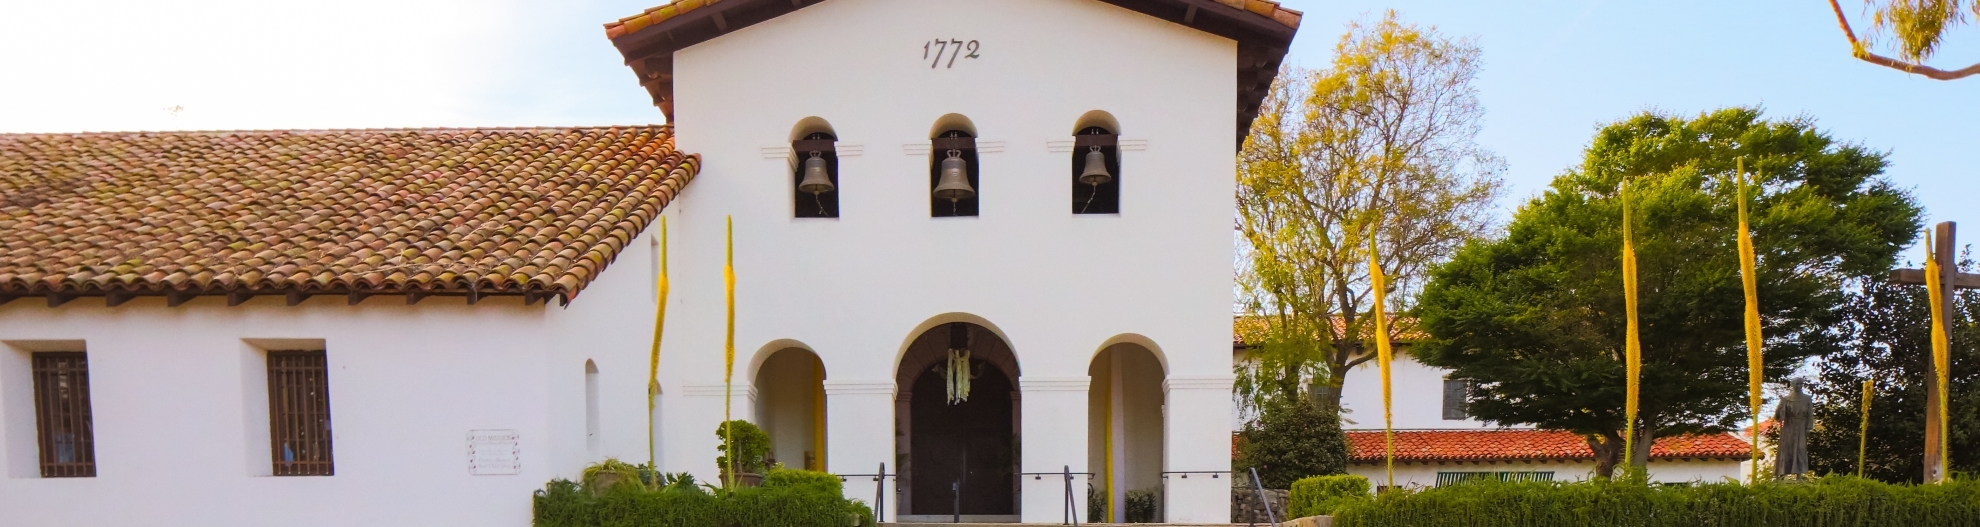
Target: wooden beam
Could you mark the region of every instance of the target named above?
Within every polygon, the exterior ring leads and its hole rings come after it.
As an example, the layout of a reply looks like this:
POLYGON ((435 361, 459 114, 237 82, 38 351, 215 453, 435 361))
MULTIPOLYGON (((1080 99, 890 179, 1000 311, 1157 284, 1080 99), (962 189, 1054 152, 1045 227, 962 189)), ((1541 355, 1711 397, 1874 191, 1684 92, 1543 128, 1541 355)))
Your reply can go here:
POLYGON ((347 305, 353 306, 358 305, 366 298, 371 295, 370 293, 358 292, 354 291, 347 294, 347 305))
POLYGON ((177 307, 191 300, 196 294, 184 291, 167 291, 166 295, 166 302, 168 307, 177 307))
POLYGON ((76 298, 77 295, 65 293, 49 293, 47 296, 48 307, 52 308, 60 306, 76 298))
POLYGON ((302 293, 300 290, 289 290, 286 294, 288 306, 296 306, 308 299, 311 295, 302 293))
POLYGON ((1194 4, 1191 4, 1187 6, 1182 22, 1185 25, 1190 25, 1194 24, 1195 18, 1198 12, 1198 6, 1194 4))
POLYGON ((532 305, 537 302, 540 298, 539 294, 534 292, 526 292, 522 295, 526 306, 532 305))
POLYGON ((124 292, 112 291, 105 294, 105 303, 106 307, 115 307, 125 303, 132 299, 136 296, 135 292, 124 292))
POLYGON ((0 306, 13 301, 22 297, 18 295, 0 295, 0 306))
MULTIPOLYGON (((1894 269, 1890 275, 1890 282, 1897 284, 1921 285, 1926 283, 1923 269, 1894 269)), ((1980 274, 1964 273, 1959 273, 1954 276, 1951 284, 1954 288, 1965 289, 1980 289, 1980 274)))
POLYGON ((719 32, 726 33, 730 30, 725 16, 722 12, 718 12, 713 15, 712 19, 719 32))
POLYGON ((250 291, 242 289, 231 291, 227 294, 227 305, 231 307, 238 306, 243 304, 254 296, 250 291))
POLYGON ((415 290, 416 291, 410 291, 405 295, 406 305, 414 305, 431 294, 427 293, 415 290))
POLYGON ((466 303, 469 305, 473 305, 479 302, 481 296, 475 288, 470 287, 466 295, 466 303))

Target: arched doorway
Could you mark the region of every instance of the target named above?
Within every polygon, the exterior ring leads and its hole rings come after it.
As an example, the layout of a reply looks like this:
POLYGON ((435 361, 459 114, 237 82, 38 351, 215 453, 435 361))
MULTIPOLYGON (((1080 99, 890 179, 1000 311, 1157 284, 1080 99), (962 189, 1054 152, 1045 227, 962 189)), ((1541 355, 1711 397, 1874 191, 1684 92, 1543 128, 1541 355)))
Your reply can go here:
POLYGON ((825 467, 825 399, 823 391, 825 372, 822 362, 813 352, 802 348, 790 347, 773 352, 758 368, 754 382, 756 389, 757 423, 771 438, 770 460, 788 467, 824 471, 825 467))
POLYGON ((1163 384, 1165 374, 1163 365, 1153 352, 1140 344, 1125 342, 1109 345, 1097 354, 1090 365, 1088 453, 1089 469, 1096 473, 1095 486, 1107 500, 1103 521, 1114 523, 1160 521, 1160 511, 1134 511, 1151 517, 1131 517, 1126 505, 1128 492, 1147 492, 1159 497, 1162 489, 1166 408, 1163 384))
POLYGON ((1019 402, 1015 382, 1020 373, 1011 347, 992 330, 965 321, 936 325, 916 337, 902 358, 897 375, 896 443, 900 496, 898 515, 904 520, 950 520, 953 514, 964 515, 964 521, 1017 522, 1019 446, 1019 402), (966 397, 950 388, 952 351, 967 352, 968 387, 966 397))

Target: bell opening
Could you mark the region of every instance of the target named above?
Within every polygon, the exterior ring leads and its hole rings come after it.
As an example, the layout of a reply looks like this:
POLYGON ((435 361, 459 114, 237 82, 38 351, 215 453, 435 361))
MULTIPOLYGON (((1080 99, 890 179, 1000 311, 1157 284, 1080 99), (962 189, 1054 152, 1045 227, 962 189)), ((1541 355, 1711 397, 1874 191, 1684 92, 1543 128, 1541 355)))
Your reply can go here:
POLYGON ((930 212, 932 217, 977 216, 980 194, 978 161, 972 135, 960 130, 951 130, 938 135, 932 142, 930 161, 930 212))
POLYGON ((793 172, 792 203, 794 216, 801 218, 835 218, 839 216, 838 204, 837 157, 833 148, 835 139, 826 133, 812 133, 792 143, 796 161, 793 172))
POLYGON ((1120 164, 1116 135, 1104 128, 1093 126, 1082 129, 1075 139, 1076 147, 1070 156, 1071 210, 1074 214, 1119 214, 1119 186, 1120 164))

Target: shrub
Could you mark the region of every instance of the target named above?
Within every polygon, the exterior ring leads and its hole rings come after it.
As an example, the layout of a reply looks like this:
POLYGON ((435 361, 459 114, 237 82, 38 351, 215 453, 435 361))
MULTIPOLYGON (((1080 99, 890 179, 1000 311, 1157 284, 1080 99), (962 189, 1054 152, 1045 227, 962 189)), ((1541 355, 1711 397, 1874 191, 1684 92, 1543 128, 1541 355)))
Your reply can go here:
POLYGON ((669 486, 656 491, 634 485, 614 485, 596 494, 579 483, 558 479, 535 493, 533 526, 544 527, 640 526, 693 527, 841 527, 873 525, 873 513, 863 502, 843 499, 838 476, 818 472, 781 470, 768 474, 762 487, 723 490, 713 494, 669 486))
POLYGON ((733 434, 736 438, 734 453, 737 457, 738 473, 762 473, 766 470, 765 459, 771 449, 768 434, 755 425, 745 420, 731 420, 726 426, 718 425, 715 433, 721 441, 716 448, 723 454, 717 457, 717 466, 726 472, 730 466, 727 457, 730 451, 729 435, 733 434))
POLYGON ((1241 474, 1247 469, 1256 469, 1263 486, 1268 489, 1286 489, 1295 481, 1303 477, 1345 473, 1347 459, 1347 445, 1337 412, 1322 409, 1309 400, 1294 397, 1272 398, 1261 405, 1259 418, 1241 432, 1238 455, 1233 464, 1241 474))
POLYGON ((1828 476, 1805 483, 1771 483, 1754 486, 1725 483, 1650 486, 1627 481, 1601 480, 1579 483, 1479 481, 1421 491, 1397 490, 1372 499, 1344 503, 1335 513, 1336 525, 1343 527, 1431 527, 1454 526, 1476 527, 1525 526, 1548 527, 1662 527, 1666 526, 1841 527, 1899 526, 1908 527, 1980 527, 1980 483, 1959 480, 1939 485, 1897 485, 1844 476, 1828 476))
POLYGON ((1126 493, 1125 500, 1125 523, 1154 523, 1157 509, 1156 492, 1149 490, 1131 490, 1126 493))
POLYGON ((1341 474, 1303 478, 1294 482, 1291 487, 1288 508, 1288 517, 1295 518, 1333 514, 1335 510, 1353 501, 1364 501, 1372 498, 1370 482, 1360 475, 1341 474))

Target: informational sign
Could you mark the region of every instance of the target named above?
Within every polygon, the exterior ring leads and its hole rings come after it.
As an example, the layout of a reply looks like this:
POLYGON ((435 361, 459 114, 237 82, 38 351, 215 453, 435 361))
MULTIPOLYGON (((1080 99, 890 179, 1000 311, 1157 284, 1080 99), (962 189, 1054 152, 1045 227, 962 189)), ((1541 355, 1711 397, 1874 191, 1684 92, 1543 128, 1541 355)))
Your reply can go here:
POLYGON ((468 462, 470 475, 515 475, 520 473, 520 458, 519 435, 516 430, 506 429, 469 430, 467 437, 468 462))

